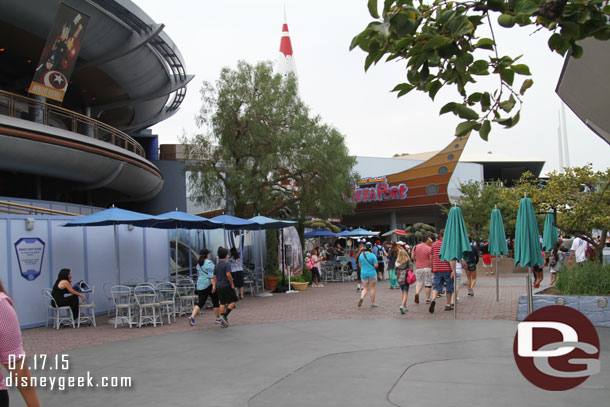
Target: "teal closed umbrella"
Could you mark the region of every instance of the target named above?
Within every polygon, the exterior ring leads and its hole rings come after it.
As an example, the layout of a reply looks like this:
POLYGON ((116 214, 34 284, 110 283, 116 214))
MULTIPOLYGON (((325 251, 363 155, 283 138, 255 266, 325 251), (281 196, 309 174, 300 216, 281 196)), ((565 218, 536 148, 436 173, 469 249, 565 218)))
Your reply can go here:
POLYGON ((539 266, 543 266, 543 261, 541 251, 539 236, 539 231, 531 199, 527 198, 523 198, 520 202, 517 218, 515 237, 514 264, 518 264, 522 267, 528 267, 527 285, 528 303, 528 313, 533 312, 533 296, 531 282, 531 267, 539 266))
POLYGON ((447 261, 456 260, 460 261, 463 257, 463 252, 472 251, 460 207, 454 206, 450 210, 446 226, 440 253, 439 258, 447 261))
MULTIPOLYGON (((464 253, 472 250, 462 215, 461 208, 454 206, 450 210, 447 222, 439 256, 441 260, 450 261, 454 260, 461 261, 464 253)), ((457 280, 454 275, 454 305, 454 318, 457 318, 457 280)))
MULTIPOLYGON (((500 209, 494 209, 491 214, 489 237, 489 253, 493 256, 499 256, 508 253, 508 249, 506 241, 506 236, 500 209)), ((496 292, 497 302, 499 302, 499 276, 497 268, 497 258, 496 261, 496 292)))
POLYGON ((543 249, 546 251, 551 251, 554 245, 558 240, 558 233, 557 229, 554 225, 554 214, 550 212, 546 214, 545 223, 543 234, 543 249))
POLYGON ((523 198, 520 202, 517 219, 515 235, 515 247, 514 264, 523 267, 543 267, 543 262, 539 237, 540 235, 531 199, 527 198, 523 198))

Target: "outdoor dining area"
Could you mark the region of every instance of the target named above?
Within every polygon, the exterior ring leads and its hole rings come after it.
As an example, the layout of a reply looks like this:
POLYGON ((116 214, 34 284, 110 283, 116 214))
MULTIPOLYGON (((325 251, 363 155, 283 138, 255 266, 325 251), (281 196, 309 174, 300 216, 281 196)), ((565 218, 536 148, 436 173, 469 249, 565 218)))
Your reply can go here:
MULTIPOLYGON (((195 292, 197 277, 196 271, 183 274, 168 269, 166 274, 159 276, 140 275, 140 278, 128 278, 119 271, 119 242, 117 238, 117 226, 122 225, 133 227, 163 229, 180 229, 198 229, 207 230, 216 229, 261 231, 267 229, 279 229, 291 226, 297 222, 280 220, 257 216, 248 220, 228 215, 221 215, 210 219, 178 211, 155 216, 134 212, 113 207, 89 216, 79 217, 60 226, 67 227, 83 227, 112 226, 114 231, 115 272, 104 273, 106 282, 103 283, 103 298, 108 302, 99 307, 98 314, 107 311, 110 324, 130 327, 159 326, 176 322, 177 317, 191 314, 198 297, 195 292)), ((81 290, 77 285, 72 288, 83 294, 87 300, 79 303, 79 316, 74 318, 70 306, 59 306, 51 294, 52 290, 48 287, 42 290, 43 299, 46 309, 46 326, 52 325, 56 329, 65 326, 78 328, 82 325, 96 325, 96 286, 89 287, 85 282, 85 289, 81 290)), ((253 295, 262 290, 264 271, 262 264, 258 267, 244 268, 244 288, 253 295), (255 271, 260 272, 257 279, 255 271)), ((175 264, 179 263, 177 245, 175 253, 175 264)), ((263 246, 259 243, 261 256, 263 246)))

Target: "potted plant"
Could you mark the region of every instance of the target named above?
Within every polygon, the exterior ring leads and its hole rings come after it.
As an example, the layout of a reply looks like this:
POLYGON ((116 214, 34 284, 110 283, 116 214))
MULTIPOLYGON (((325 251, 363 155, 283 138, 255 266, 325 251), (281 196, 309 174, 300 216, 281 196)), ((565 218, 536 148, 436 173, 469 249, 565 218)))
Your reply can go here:
POLYGON ((291 284, 293 289, 297 291, 303 291, 307 289, 309 282, 305 280, 304 276, 302 274, 295 277, 291 277, 291 284))
POLYGON ((264 278, 265 288, 270 291, 275 291, 276 287, 278 281, 282 276, 280 271, 278 270, 272 270, 267 273, 264 278))

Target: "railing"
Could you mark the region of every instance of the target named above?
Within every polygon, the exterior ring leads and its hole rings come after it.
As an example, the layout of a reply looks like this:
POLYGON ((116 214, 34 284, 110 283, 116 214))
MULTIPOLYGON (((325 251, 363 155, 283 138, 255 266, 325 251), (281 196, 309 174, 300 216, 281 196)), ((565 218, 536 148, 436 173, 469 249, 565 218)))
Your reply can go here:
POLYGON ((54 105, 49 104, 33 99, 0 90, 0 114, 39 123, 73 132, 115 145, 139 155, 145 158, 145 152, 141 145, 128 135, 106 124, 91 118, 54 105))
POLYGON ((77 216, 81 216, 80 214, 76 214, 68 212, 61 211, 45 208, 36 207, 28 205, 15 203, 6 201, 0 201, 0 212, 5 213, 23 215, 60 215, 77 216))

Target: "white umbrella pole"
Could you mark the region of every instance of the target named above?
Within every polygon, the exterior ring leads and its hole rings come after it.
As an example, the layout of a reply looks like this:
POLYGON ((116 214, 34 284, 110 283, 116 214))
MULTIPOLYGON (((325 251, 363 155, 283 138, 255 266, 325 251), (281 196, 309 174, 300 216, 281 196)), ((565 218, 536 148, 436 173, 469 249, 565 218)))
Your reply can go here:
POLYGON ((178 254, 178 228, 176 225, 175 234, 175 259, 176 273, 174 277, 176 280, 178 277, 179 273, 178 254))
POLYGON ((454 300, 454 319, 457 319, 458 297, 457 299, 457 268, 456 266, 454 273, 454 294, 453 292, 454 300))
POLYGON ((119 259, 117 239, 117 225, 113 223, 114 236, 115 256, 115 265, 116 267, 115 272, 116 284, 118 285, 120 284, 119 267, 119 259))
POLYGON ((496 256, 495 266, 496 282, 496 301, 499 302, 499 283, 498 264, 498 257, 496 256))
MULTIPOLYGON (((260 255, 261 272, 262 284, 262 292, 258 294, 256 294, 256 296, 265 297, 271 296, 274 294, 265 292, 264 279, 264 262, 263 258, 262 239, 262 230, 259 229, 259 237, 258 239, 260 255)), ((256 280, 255 283, 256 285, 256 280)))
POLYGON ((531 280, 531 267, 528 267, 527 281, 528 311, 528 315, 532 313, 533 311, 533 292, 531 280))
MULTIPOLYGON (((291 283, 291 274, 290 270, 287 271, 288 275, 288 291, 287 289, 286 293, 298 293, 298 291, 294 290, 292 290, 291 283)), ((283 250, 282 249, 284 265, 285 267, 285 255, 283 250)), ((282 239, 283 237, 283 233, 284 229, 280 229, 280 231, 282 234, 282 239)), ((281 248, 284 249, 284 247, 281 248)))

